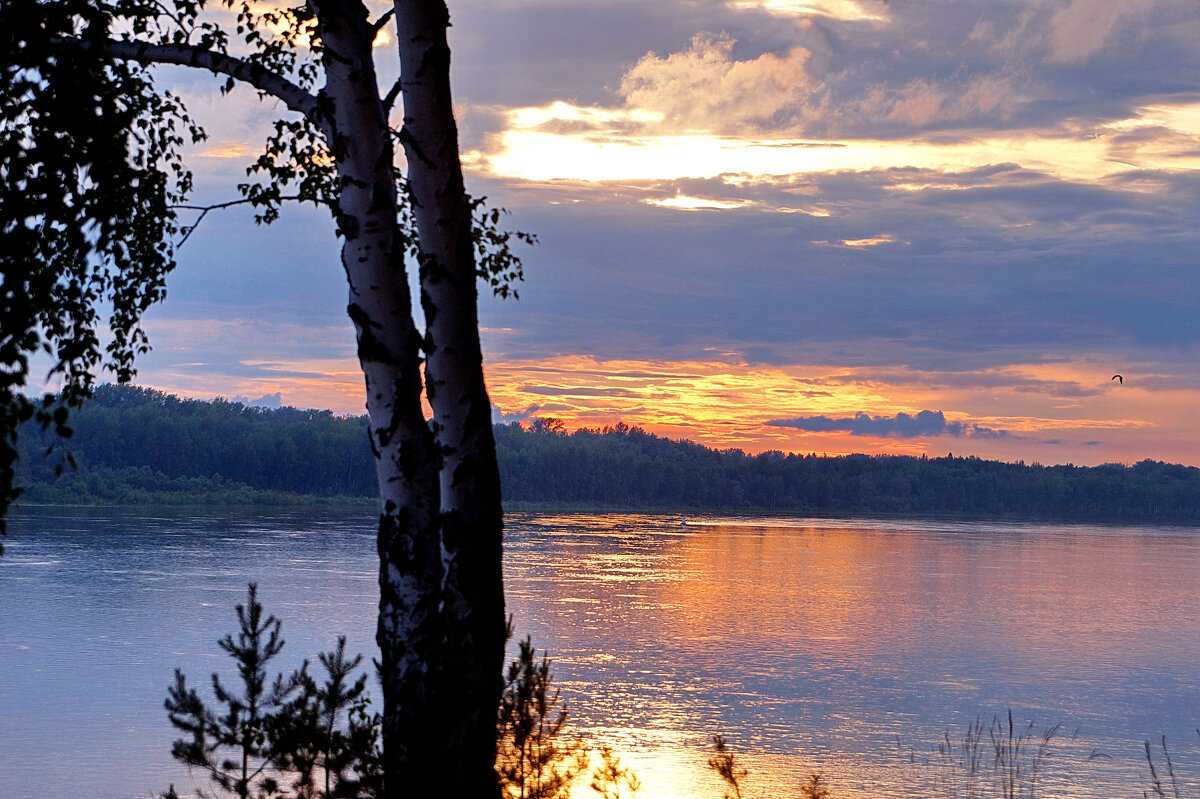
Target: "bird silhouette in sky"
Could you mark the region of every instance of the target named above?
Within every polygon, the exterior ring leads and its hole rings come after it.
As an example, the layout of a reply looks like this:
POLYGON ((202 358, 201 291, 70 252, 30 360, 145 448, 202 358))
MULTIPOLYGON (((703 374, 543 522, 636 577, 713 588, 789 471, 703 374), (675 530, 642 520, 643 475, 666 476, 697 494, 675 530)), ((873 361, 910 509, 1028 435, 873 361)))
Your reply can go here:
POLYGON ((1119 374, 1115 374, 1111 379, 1112 380, 1118 380, 1120 384, 1124 385, 1123 384, 1123 376, 1119 374))

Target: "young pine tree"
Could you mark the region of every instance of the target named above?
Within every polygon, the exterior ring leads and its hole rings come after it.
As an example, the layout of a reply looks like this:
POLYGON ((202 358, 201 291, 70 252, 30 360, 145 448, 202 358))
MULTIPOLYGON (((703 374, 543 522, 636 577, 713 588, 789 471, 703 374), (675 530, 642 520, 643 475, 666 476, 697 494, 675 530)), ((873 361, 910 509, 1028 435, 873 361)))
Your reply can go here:
MULTIPOLYGON (((213 796, 235 796, 241 799, 366 799, 382 795, 378 717, 369 712, 365 674, 353 678, 362 656, 346 659, 344 638, 339 638, 335 651, 318 655, 326 678, 321 684, 309 673, 307 661, 287 678, 279 673, 268 686, 268 664, 282 651, 281 622, 272 615, 265 616, 255 583, 249 585, 247 604, 237 606, 239 633, 221 638, 219 644, 236 662, 241 691, 230 688, 215 673, 212 678, 215 706, 207 705, 178 668, 165 704, 171 723, 186 734, 172 744, 172 756, 210 778, 213 796)), ((164 797, 175 797, 174 786, 164 797)))
POLYGON ((300 688, 297 697, 271 719, 267 729, 276 767, 290 776, 292 790, 297 799, 368 798, 382 795, 382 777, 379 747, 379 719, 371 710, 366 688, 366 674, 353 675, 362 660, 362 654, 347 659, 345 652, 345 639, 342 635, 333 651, 319 654, 318 659, 326 678, 320 684, 309 674, 306 663, 294 677, 300 688))
POLYGON ((601 763, 593 769, 590 786, 593 791, 600 795, 600 799, 621 799, 621 784, 624 783, 628 791, 627 797, 631 796, 641 789, 641 781, 631 769, 621 766, 619 758, 609 745, 601 745, 598 751, 601 763))
POLYGON ((742 795, 741 781, 749 775, 749 771, 737 765, 737 759, 722 736, 714 733, 710 738, 713 748, 714 755, 708 759, 708 767, 717 773, 733 793, 726 792, 723 799, 741 799, 742 795))
POLYGON ((520 645, 519 655, 509 666, 499 710, 496 771, 505 796, 511 799, 566 799, 574 778, 586 767, 586 752, 581 742, 565 742, 561 735, 567 720, 567 712, 560 699, 560 691, 551 688, 550 660, 545 656, 538 662, 530 639, 526 638, 520 645))

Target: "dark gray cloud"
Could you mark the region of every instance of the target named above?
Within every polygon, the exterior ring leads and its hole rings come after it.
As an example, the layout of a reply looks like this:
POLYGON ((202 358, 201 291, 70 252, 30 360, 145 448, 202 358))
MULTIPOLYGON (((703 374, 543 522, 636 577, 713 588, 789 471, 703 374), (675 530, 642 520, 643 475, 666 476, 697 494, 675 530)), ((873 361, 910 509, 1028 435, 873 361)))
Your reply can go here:
POLYGON ((1200 25, 1193 0, 1158 0, 1125 7, 1105 0, 1028 0, 1011 4, 985 0, 889 4, 885 23, 776 16, 759 9, 711 1, 673 0, 578 3, 561 0, 492 4, 481 0, 456 5, 452 44, 456 49, 456 86, 461 98, 473 104, 542 105, 555 100, 604 105, 620 104, 621 77, 650 52, 660 59, 687 51, 697 33, 733 39, 732 59, 744 63, 802 48, 810 55, 792 103, 755 123, 781 129, 801 129, 808 135, 864 135, 906 137, 917 131, 993 128, 1054 127, 1066 120, 1083 127, 1125 117, 1151 92, 1167 95, 1195 90, 1200 25))
POLYGON ((903 438, 936 437, 944 436, 960 438, 1008 438, 1013 436, 1008 431, 989 428, 967 422, 948 422, 942 411, 923 410, 914 415, 901 412, 893 416, 873 416, 860 412, 852 417, 830 417, 823 415, 814 415, 768 421, 769 426, 785 427, 814 432, 847 432, 854 436, 903 438))
MULTIPOLYGON (((578 352, 606 359, 712 359, 717 352, 750 364, 804 363, 906 367, 946 372, 939 385, 952 385, 950 374, 1102 350, 1121 360, 1122 368, 1172 357, 1185 362, 1200 341, 1200 297, 1195 290, 1195 253, 1200 251, 1200 175, 1140 172, 1095 185, 1079 185, 1012 168, 991 167, 954 174, 891 170, 733 187, 720 180, 675 181, 656 185, 663 197, 679 193, 716 199, 747 199, 762 206, 716 213, 691 213, 644 205, 638 191, 541 187, 541 195, 494 181, 476 181, 473 190, 512 210, 511 225, 540 233, 541 246, 524 250, 527 278, 518 303, 483 298, 484 327, 507 330, 503 338, 484 338, 491 357, 533 357, 578 352), (829 247, 812 242, 868 238, 888 234, 898 241, 875 247, 829 247), (824 207, 829 217, 774 213, 780 207, 824 207), (899 191, 895 185, 928 182, 921 191, 899 191)), ((151 335, 163 347, 144 363, 149 367, 170 357, 171 336, 155 332, 157 320, 244 319, 256 333, 188 333, 188 344, 215 348, 203 361, 273 360, 282 357, 344 357, 353 353, 353 331, 345 317, 346 289, 333 236, 312 233, 329 225, 327 216, 308 209, 288 209, 278 225, 262 229, 237 209, 207 220, 180 253, 180 267, 168 278, 169 300, 151 313, 151 335), (271 326, 294 332, 270 334, 271 326)), ((1062 382, 1065 395, 1081 396, 1095 388, 1062 382)))
MULTIPOLYGON (((1105 351, 1129 364, 1168 356, 1200 345, 1200 296, 1194 291, 1196 251, 1200 251, 1200 206, 1190 200, 1200 191, 1200 179, 1187 172, 1145 172, 1087 185, 1013 168, 991 167, 962 173, 893 170, 803 178, 791 183, 731 186, 720 180, 677 181, 651 186, 669 197, 678 193, 720 200, 742 199, 762 206, 717 213, 698 213, 651 207, 639 202, 641 191, 561 189, 562 204, 539 203, 492 183, 487 192, 511 209, 522 227, 540 231, 542 244, 527 254, 528 283, 518 304, 488 303, 484 310, 488 325, 517 329, 504 354, 586 352, 602 357, 712 358, 713 349, 735 351, 748 363, 842 363, 846 365, 897 365, 952 372, 1064 358, 1075 352, 1105 351), (864 239, 890 235, 894 242, 872 247, 831 247, 813 243, 864 239), (775 213, 777 207, 824 209, 828 217, 775 213), (896 190, 897 184, 929 184, 919 191, 896 190)), ((1063 385, 1074 396, 1091 388, 1063 385)))
MULTIPOLYGON (((735 185, 716 179, 633 184, 633 189, 523 186, 474 178, 470 189, 514 210, 512 225, 540 233, 542 245, 526 254, 528 281, 519 304, 484 300, 484 324, 514 332, 485 342, 491 353, 512 357, 584 352, 599 357, 711 358, 720 351, 759 365, 796 363, 901 364, 929 369, 970 370, 1103 348, 1133 363, 1200 344, 1200 303, 1194 290, 1194 255, 1200 248, 1200 174, 1138 170, 1098 182, 1062 181, 1013 164, 995 164, 954 173, 904 168, 735 185), (649 189, 662 199, 682 194, 755 204, 741 210, 699 214, 646 206, 641 201, 649 189), (815 244, 889 236, 895 241, 871 248, 815 244), (820 207, 829 217, 772 213, 777 208, 820 207)), ((470 2, 454 5, 455 86, 458 98, 470 106, 466 128, 495 129, 498 107, 565 100, 614 106, 621 77, 651 50, 663 57, 686 50, 697 33, 729 34, 733 59, 742 62, 804 46, 815 54, 807 66, 817 89, 797 101, 826 111, 829 129, 909 135, 930 128, 883 113, 923 86, 954 101, 982 79, 1012 68, 1020 102, 1012 111, 944 118, 938 125, 1002 128, 1045 124, 1051 133, 1068 117, 1075 129, 1127 114, 1135 105, 1196 96, 1194 76, 1200 69, 1195 0, 1143 3, 1136 15, 1100 13, 1088 39, 1056 19, 1070 7, 1083 14, 1087 1, 996 3, 992 0, 891 4, 886 25, 815 18, 805 24, 712 0, 577 3, 560 0, 470 2)), ((344 315, 345 285, 326 213, 293 208, 272 228, 258 228, 243 208, 209 218, 182 251, 160 319, 253 317, 262 325, 343 326, 340 353, 353 343, 344 315)), ((203 200, 231 199, 247 159, 209 160, 203 200)), ((1143 130, 1112 137, 1118 150, 1150 135, 1143 130)), ((213 81, 176 70, 193 89, 213 81)), ((777 125, 803 123, 803 108, 777 125)), ((241 356, 257 357, 243 340, 241 356)), ((222 351, 238 358, 237 342, 222 351)))
MULTIPOLYGON (((214 310, 247 305, 269 305, 311 318, 315 314, 328 318, 345 316, 347 292, 333 220, 328 212, 310 205, 286 204, 275 224, 264 226, 255 223, 253 209, 244 205, 208 213, 178 253, 178 266, 168 279, 168 296, 181 295, 191 304, 206 304, 214 310)), ((193 159, 207 180, 196 198, 198 203, 227 201, 238 198, 237 184, 246 180, 244 169, 251 158, 193 159)))
POLYGON ((739 38, 766 46, 784 46, 777 27, 773 33, 767 14, 731 12, 720 3, 678 0, 577 3, 572 0, 541 0, 537 2, 496 2, 472 0, 456 4, 452 11, 451 45, 455 55, 455 87, 457 96, 469 103, 512 106, 540 105, 556 100, 568 100, 586 105, 612 103, 613 91, 624 72, 649 52, 668 53, 683 49, 697 31, 728 31, 739 38))

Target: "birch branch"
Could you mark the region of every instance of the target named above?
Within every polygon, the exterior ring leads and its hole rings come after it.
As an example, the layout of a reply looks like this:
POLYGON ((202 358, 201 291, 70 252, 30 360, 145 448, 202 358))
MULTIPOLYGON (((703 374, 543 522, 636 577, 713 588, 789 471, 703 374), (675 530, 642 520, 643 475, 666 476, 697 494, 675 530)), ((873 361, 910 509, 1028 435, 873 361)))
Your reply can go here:
POLYGON ((283 102, 289 108, 317 122, 319 115, 318 98, 284 77, 266 68, 229 55, 190 45, 162 44, 120 40, 109 40, 99 45, 79 39, 57 36, 54 41, 59 46, 87 51, 99 46, 103 53, 114 58, 135 61, 144 64, 169 64, 209 70, 215 74, 223 74, 257 89, 283 102))
MULTIPOLYGON (((184 227, 185 232, 181 239, 174 245, 176 249, 181 248, 194 232, 210 211, 223 209, 238 205, 252 203, 254 198, 244 198, 208 205, 194 205, 184 204, 171 206, 171 209, 201 211, 192 225, 184 227)), ((306 198, 297 195, 279 197, 279 201, 302 201, 306 198)))

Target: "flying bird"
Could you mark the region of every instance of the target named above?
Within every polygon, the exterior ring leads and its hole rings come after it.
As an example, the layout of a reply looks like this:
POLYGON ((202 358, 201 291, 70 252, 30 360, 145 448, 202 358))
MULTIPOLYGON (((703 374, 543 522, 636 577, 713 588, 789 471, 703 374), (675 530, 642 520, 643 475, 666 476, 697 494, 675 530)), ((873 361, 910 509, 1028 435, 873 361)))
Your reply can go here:
POLYGON ((1119 374, 1115 374, 1111 379, 1112 380, 1118 380, 1120 384, 1124 385, 1123 384, 1123 376, 1119 374))

